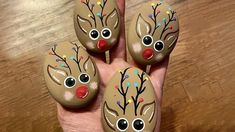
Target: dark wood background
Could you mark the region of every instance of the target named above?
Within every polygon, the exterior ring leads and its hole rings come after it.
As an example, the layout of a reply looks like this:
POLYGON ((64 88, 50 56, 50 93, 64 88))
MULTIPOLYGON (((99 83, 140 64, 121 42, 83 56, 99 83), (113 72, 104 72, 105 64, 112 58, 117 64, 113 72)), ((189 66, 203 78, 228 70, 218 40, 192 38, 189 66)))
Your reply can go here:
MULTIPOLYGON (((173 132, 178 131, 201 131, 226 131, 230 132, 235 131, 235 30, 235 0, 166 0, 177 10, 180 20, 180 37, 176 48, 172 54, 168 72, 164 88, 161 131, 173 132)), ((25 132, 34 131, 43 132, 62 131, 57 120, 55 102, 49 95, 44 81, 42 69, 44 52, 54 43, 69 40, 76 40, 72 20, 74 4, 74 0, 0 0, 0 104, 0 131, 19 132, 25 132)), ((142 3, 148 0, 126 0, 126 22, 128 24, 132 16, 142 3)))

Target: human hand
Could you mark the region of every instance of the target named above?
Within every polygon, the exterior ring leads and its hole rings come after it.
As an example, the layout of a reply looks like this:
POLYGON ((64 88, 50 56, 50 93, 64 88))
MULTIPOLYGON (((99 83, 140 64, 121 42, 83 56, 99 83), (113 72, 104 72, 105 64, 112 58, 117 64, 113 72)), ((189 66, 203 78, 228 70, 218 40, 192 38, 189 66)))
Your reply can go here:
MULTIPOLYGON (((107 64, 104 62, 102 57, 95 55, 97 56, 93 58, 95 61, 99 70, 101 79, 100 88, 99 94, 96 100, 87 108, 85 108, 81 110, 70 110, 63 107, 59 104, 57 104, 58 115, 58 119, 62 127, 65 132, 72 132, 70 131, 77 132, 89 132, 93 131, 97 132, 101 132, 103 131, 101 121, 101 110, 100 103, 102 99, 105 87, 108 82, 115 73, 118 70, 129 66, 143 68, 133 62, 129 62, 129 63, 126 62, 125 33, 124 15, 125 9, 125 0, 116 0, 120 11, 121 19, 121 28, 119 42, 116 48, 114 48, 111 52, 111 56, 112 62, 111 64, 107 64)), ((157 96, 160 103, 161 104, 162 93, 162 89, 167 68, 169 60, 169 56, 161 63, 156 66, 152 67, 151 72, 150 78, 155 90, 155 92, 157 96)), ((160 127, 160 116, 159 114, 156 129, 157 132, 160 127)))

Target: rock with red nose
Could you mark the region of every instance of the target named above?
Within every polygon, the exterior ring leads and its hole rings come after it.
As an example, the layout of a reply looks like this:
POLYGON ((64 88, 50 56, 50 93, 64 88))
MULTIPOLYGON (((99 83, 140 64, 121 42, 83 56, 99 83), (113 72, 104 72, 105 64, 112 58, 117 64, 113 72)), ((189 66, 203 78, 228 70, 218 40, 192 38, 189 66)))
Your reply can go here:
POLYGON ((107 46, 107 41, 102 39, 103 40, 100 40, 98 41, 97 46, 100 50, 105 50, 105 49, 107 46))
POLYGON ((77 88, 76 91, 76 96, 81 99, 84 99, 88 94, 88 87, 86 86, 81 86, 77 88))
POLYGON ((152 48, 148 48, 144 50, 142 54, 143 58, 147 60, 151 59, 153 56, 153 49, 152 48))

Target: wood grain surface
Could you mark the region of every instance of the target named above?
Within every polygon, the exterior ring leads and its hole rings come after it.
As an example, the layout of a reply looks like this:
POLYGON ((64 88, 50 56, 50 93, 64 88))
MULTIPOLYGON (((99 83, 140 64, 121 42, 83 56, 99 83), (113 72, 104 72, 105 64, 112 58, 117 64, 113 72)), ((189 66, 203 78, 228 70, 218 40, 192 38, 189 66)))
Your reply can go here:
MULTIPOLYGON (((164 88, 162 112, 162 120, 161 131, 172 132, 180 131, 191 132, 215 131, 230 132, 235 131, 235 30, 235 0, 166 0, 177 10, 180 20, 180 37, 177 46, 172 54, 164 88)), ((0 132, 45 132, 62 131, 58 122, 57 117, 55 101, 49 95, 44 81, 42 69, 44 52, 50 48, 52 44, 67 40, 76 40, 76 36, 74 31, 72 18, 73 14, 74 0, 0 0, 0 95, 0 132)), ((127 25, 135 12, 146 0, 126 0, 126 21, 127 25)))

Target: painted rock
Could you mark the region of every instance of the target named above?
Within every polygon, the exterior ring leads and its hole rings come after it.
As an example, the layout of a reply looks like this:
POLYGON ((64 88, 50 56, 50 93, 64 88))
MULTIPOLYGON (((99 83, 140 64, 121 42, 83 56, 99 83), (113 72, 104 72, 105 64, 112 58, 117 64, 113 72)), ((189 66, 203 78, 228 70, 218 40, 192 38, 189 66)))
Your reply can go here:
POLYGON ((112 0, 76 0, 75 12, 74 19, 74 24, 76 33, 79 40, 87 49, 91 51, 100 53, 109 50, 117 43, 119 34, 120 26, 120 19, 119 10, 116 4, 116 1, 112 0))
POLYGON ((148 75, 144 72, 136 68, 126 68, 116 73, 107 85, 104 95, 102 103, 102 122, 104 130, 108 132, 115 131, 126 131, 130 132, 135 131, 140 131, 153 132, 157 122, 157 118, 159 110, 158 103, 154 90, 153 86, 148 75))
POLYGON ((142 64, 149 65, 157 63, 163 60, 167 56, 171 53, 175 46, 179 35, 179 24, 178 19, 175 12, 167 3, 160 1, 156 1, 152 2, 149 2, 143 5, 134 17, 130 25, 128 33, 128 48, 131 55, 136 62, 142 64))
POLYGON ((73 108, 79 108, 87 106, 96 96, 98 92, 99 80, 99 74, 96 66, 94 62, 85 50, 79 45, 75 43, 64 42, 55 46, 47 52, 44 64, 44 75, 46 83, 50 93, 55 99, 57 101, 62 105, 66 107, 73 108))

